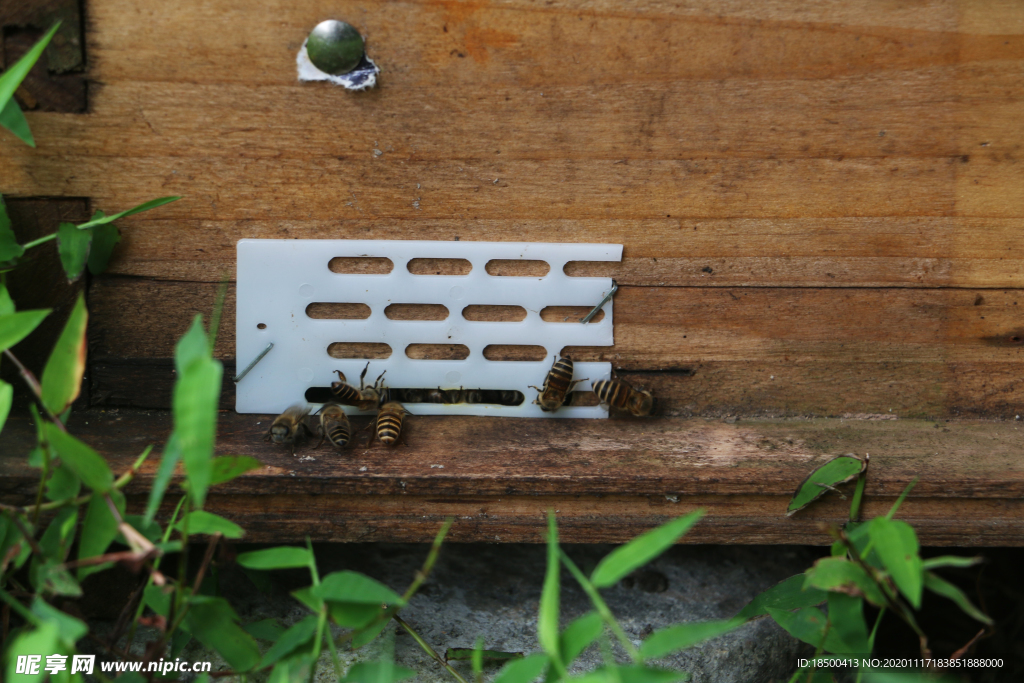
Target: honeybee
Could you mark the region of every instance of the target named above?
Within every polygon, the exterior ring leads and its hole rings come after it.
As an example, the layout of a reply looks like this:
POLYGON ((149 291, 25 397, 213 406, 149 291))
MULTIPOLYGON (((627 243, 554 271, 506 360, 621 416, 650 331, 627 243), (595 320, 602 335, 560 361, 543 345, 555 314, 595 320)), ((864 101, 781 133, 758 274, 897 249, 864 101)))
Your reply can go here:
POLYGON ((273 442, 273 443, 283 445, 287 444, 291 446, 291 451, 294 456, 295 441, 300 437, 299 428, 305 429, 305 435, 313 435, 304 420, 310 409, 308 404, 295 404, 286 410, 274 420, 264 438, 273 442))
POLYGON ((625 381, 617 379, 595 381, 592 388, 602 402, 608 404, 610 408, 628 412, 635 416, 648 416, 653 412, 654 404, 653 395, 647 391, 639 391, 634 389, 625 381))
POLYGON ((379 375, 373 386, 365 386, 364 380, 369 365, 369 361, 360 375, 360 388, 358 389, 348 383, 344 374, 339 370, 334 371, 339 375, 339 381, 333 382, 331 386, 331 391, 336 402, 342 405, 353 406, 362 411, 371 410, 381 404, 384 390, 381 383, 386 370, 379 375))
POLYGON ((446 392, 445 392, 439 388, 426 391, 425 402, 432 403, 446 403, 446 392))
POLYGON ((403 418, 408 412, 400 403, 392 401, 383 404, 375 420, 375 428, 371 435, 368 445, 373 443, 374 434, 383 443, 388 446, 394 446, 401 435, 403 418))
POLYGON ((566 396, 577 384, 586 380, 572 380, 573 372, 573 361, 566 357, 558 359, 556 355, 556 359, 546 377, 542 388, 530 385, 530 388, 537 389, 540 393, 533 403, 540 405, 542 410, 546 412, 556 411, 565 401, 566 396))
POLYGON ((343 450, 350 441, 351 433, 349 421, 341 406, 337 404, 331 403, 324 405, 321 409, 319 430, 322 438, 316 447, 319 448, 326 437, 338 450, 343 450))

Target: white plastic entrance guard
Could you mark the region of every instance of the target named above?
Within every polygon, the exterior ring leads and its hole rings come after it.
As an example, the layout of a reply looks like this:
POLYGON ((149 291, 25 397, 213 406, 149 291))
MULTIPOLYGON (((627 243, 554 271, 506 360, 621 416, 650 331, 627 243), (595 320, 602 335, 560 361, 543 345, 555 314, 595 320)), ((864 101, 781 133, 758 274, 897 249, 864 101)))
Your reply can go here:
MULTIPOLYGON (((556 354, 565 346, 609 346, 613 344, 613 301, 604 304, 604 319, 586 324, 542 321, 540 311, 549 306, 595 306, 613 286, 610 278, 569 277, 562 270, 568 261, 621 261, 622 245, 422 241, 292 240, 242 239, 237 244, 236 360, 241 369, 273 342, 274 347, 236 386, 236 410, 241 413, 277 413, 305 399, 307 388, 329 387, 340 369, 355 386, 367 360, 333 358, 327 348, 334 342, 384 343, 392 347, 389 358, 370 361, 367 379, 371 382, 386 369, 385 385, 404 388, 518 390, 526 397, 521 405, 408 403, 407 407, 415 415, 444 414, 493 415, 525 417, 605 417, 608 411, 602 406, 569 406, 548 414, 532 403, 538 393, 527 385, 541 386, 556 354), (332 257, 387 257, 394 264, 388 275, 340 274, 328 268, 332 257), (466 321, 461 311, 468 305, 517 305, 527 309, 526 319, 516 322, 466 321), (443 304, 450 313, 441 321, 405 321, 388 319, 384 309, 391 304, 443 304), (546 261, 551 270, 543 277, 491 276, 485 269, 491 259, 546 261), (473 267, 467 275, 414 275, 407 270, 410 259, 467 259, 473 267), (483 356, 484 347, 494 344, 544 346, 548 357, 541 361, 490 361, 483 356), (307 316, 307 307, 314 302, 366 304, 371 310, 367 319, 315 319, 307 316), (464 344, 470 351, 464 360, 411 359, 405 354, 408 344, 464 344)), ((595 380, 610 376, 610 363, 576 363, 574 377, 595 380)), ((580 391, 590 391, 589 380, 575 387, 580 391)))

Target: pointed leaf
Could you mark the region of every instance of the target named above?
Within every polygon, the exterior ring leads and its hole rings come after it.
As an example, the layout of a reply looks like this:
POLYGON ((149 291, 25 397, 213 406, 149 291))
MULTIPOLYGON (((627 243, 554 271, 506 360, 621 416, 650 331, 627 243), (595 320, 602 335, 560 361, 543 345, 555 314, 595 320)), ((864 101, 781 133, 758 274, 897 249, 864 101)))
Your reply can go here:
POLYGON ((571 622, 567 628, 560 634, 560 651, 563 662, 568 666, 590 645, 603 633, 603 621, 599 613, 591 611, 571 622))
POLYGON ((236 562, 242 566, 251 569, 265 570, 307 567, 311 564, 312 558, 308 550, 304 548, 288 546, 282 546, 253 551, 240 554, 236 557, 236 562))
POLYGON ((193 598, 191 606, 186 616, 186 622, 194 637, 204 645, 218 652, 233 669, 244 671, 253 668, 260 660, 259 649, 252 637, 236 623, 237 617, 226 601, 220 598, 208 598, 200 602, 193 598))
POLYGON ((416 671, 388 662, 359 662, 350 668, 340 683, 395 683, 416 676, 416 671))
POLYGON ((785 630, 798 639, 816 647, 820 646, 825 635, 826 617, 818 607, 806 607, 795 611, 783 610, 768 607, 767 610, 770 616, 785 630))
POLYGON ((81 487, 81 482, 70 468, 66 464, 62 464, 54 469, 47 483, 46 496, 48 500, 55 501, 66 500, 79 494, 81 487))
MULTIPOLYGON (((5 316, 15 312, 15 308, 14 303, 10 296, 9 292, 4 284, 0 281, 0 316, 5 316)), ((6 215, 2 197, 0 197, 0 227, 2 227, 6 219, 6 215)))
POLYGON ((787 509, 787 515, 791 515, 804 508, 812 502, 826 493, 831 488, 852 480, 866 467, 866 462, 851 456, 839 456, 813 471, 800 485, 794 495, 787 509))
POLYGON ((96 217, 87 222, 76 226, 81 230, 86 230, 101 225, 111 223, 121 218, 143 212, 172 202, 182 198, 179 196, 169 196, 148 201, 133 208, 113 215, 96 217))
POLYGON ((950 567, 967 568, 979 564, 985 560, 980 556, 971 557, 953 556, 939 556, 934 558, 924 559, 922 565, 924 570, 930 570, 945 567, 950 567))
POLYGON ((13 399, 13 387, 8 383, 0 379, 0 430, 1 432, 9 415, 13 399))
MULTIPOLYGON (((21 257, 24 253, 25 249, 18 243, 15 235, 11 228, 10 220, 2 196, 0 196, 0 264, 10 262, 21 257)), ((0 316, 15 312, 5 287, 2 287, 3 293, 2 307, 0 307, 0 316)))
POLYGON ((170 613, 171 604, 171 600, 173 589, 169 586, 159 586, 151 584, 144 589, 143 599, 146 605, 156 613, 168 617, 170 613))
POLYGON ((640 536, 613 551, 598 564, 591 577, 592 582, 598 589, 612 586, 628 574, 650 562, 670 547, 694 525, 704 514, 704 509, 698 509, 686 515, 678 518, 640 536))
MULTIPOLYGON (((332 621, 345 628, 360 629, 366 628, 379 619, 383 611, 379 605, 354 602, 328 601, 327 606, 329 615, 332 621)), ((315 600, 320 599, 310 593, 310 596, 315 600)))
POLYGON ((806 572, 805 586, 818 588, 828 591, 837 591, 856 596, 863 596, 877 606, 885 606, 887 602, 886 598, 882 590, 860 565, 840 557, 826 557, 818 560, 813 567, 806 572))
POLYGON ((102 457, 94 450, 76 438, 62 431, 51 423, 46 422, 44 426, 44 432, 48 441, 58 453, 62 460, 79 478, 88 487, 99 493, 105 493, 111 490, 114 479, 113 474, 102 457))
POLYGON ((0 109, 0 125, 9 130, 25 143, 31 147, 36 146, 33 136, 29 128, 28 123, 16 100, 12 98, 0 109))
POLYGON ((640 649, 641 656, 645 659, 656 659, 672 653, 690 648, 706 640, 717 637, 734 630, 745 623, 744 619, 734 618, 729 619, 679 624, 656 631, 644 641, 640 649))
POLYGON ((243 529, 233 522, 218 515, 200 510, 190 512, 184 519, 178 521, 174 528, 181 532, 186 528, 186 520, 189 535, 198 534, 207 534, 211 535, 219 532, 226 538, 234 539, 241 538, 244 534, 243 529))
POLYGON ((80 620, 52 606, 40 597, 36 597, 31 606, 31 612, 42 618, 46 622, 51 622, 57 624, 59 631, 59 638, 66 649, 74 648, 76 642, 88 633, 88 626, 80 620))
POLYGON ((913 528, 907 523, 878 516, 869 522, 869 532, 873 548, 901 592, 916 609, 920 608, 923 585, 923 563, 919 555, 919 545, 913 528))
MULTIPOLYGON (((49 677, 43 665, 39 667, 38 674, 32 675, 16 673, 17 660, 19 656, 32 655, 47 655, 61 652, 60 643, 60 629, 57 623, 50 621, 44 621, 40 626, 32 630, 22 630, 5 649, 6 669, 6 675, 5 680, 21 683, 33 683, 49 677)), ((41 663, 45 664, 45 656, 41 663)))
POLYGON ((953 601, 967 614, 978 621, 990 626, 993 624, 993 620, 978 609, 958 587, 946 581, 932 572, 924 572, 924 584, 928 589, 953 601))
POLYGON ((180 448, 188 478, 190 493, 198 509, 202 507, 211 480, 218 405, 221 386, 222 364, 211 359, 208 341, 202 326, 202 315, 197 315, 188 333, 181 339, 176 347, 176 363, 179 375, 173 391, 174 434, 180 448))
POLYGON ((31 333, 51 311, 50 309, 40 309, 19 312, 4 316, 0 316, 0 351, 11 348, 31 333))
MULTIPOLYGON (((82 534, 79 546, 79 559, 86 559, 104 554, 118 534, 118 525, 111 512, 103 496, 94 495, 88 505, 82 527, 82 534)), ((84 580, 87 576, 110 566, 110 564, 77 567, 77 576, 79 581, 84 580)), ((119 512, 123 516, 125 508, 125 497, 120 491, 112 490, 110 496, 119 512)))
POLYGON ((83 592, 79 584, 65 567, 61 564, 47 564, 40 568, 38 574, 39 578, 38 585, 43 593, 54 595, 64 595, 74 597, 81 597, 83 592))
POLYGON ((267 651, 263 656, 259 664, 260 668, 270 666, 300 648, 311 643, 317 629, 318 617, 313 614, 296 623, 285 631, 267 651))
POLYGON ((829 592, 828 605, 830 624, 829 641, 835 643, 830 651, 835 654, 847 654, 852 655, 869 653, 870 649, 868 641, 868 629, 863 612, 863 599, 842 593, 829 592), (843 643, 840 647, 837 642, 843 643))
POLYGON ((548 658, 545 654, 536 653, 521 659, 511 662, 503 667, 494 679, 493 683, 533 683, 544 671, 548 664, 548 658))
POLYGON ((45 366, 41 381, 43 402, 55 415, 59 415, 78 397, 85 368, 86 354, 86 331, 88 314, 85 303, 84 294, 80 294, 64 328, 45 366))
POLYGON ((41 55, 60 25, 58 21, 30 50, 0 76, 0 106, 5 105, 13 96, 15 92, 41 55))
POLYGON ((57 236, 58 253, 67 278, 71 282, 77 280, 81 275, 88 259, 92 237, 92 230, 79 230, 73 223, 63 222, 59 224, 57 236))
POLYGON ((227 456, 214 458, 212 462, 211 478, 210 485, 211 486, 227 482, 249 471, 263 467, 263 464, 258 460, 252 457, 246 456, 227 456))
POLYGON ((286 629, 281 626, 277 619, 272 618, 268 618, 260 621, 244 625, 243 629, 251 635, 258 639, 276 642, 285 633, 286 629))
POLYGON ((313 587, 311 593, 316 597, 323 600, 373 605, 378 606, 383 603, 392 604, 402 604, 401 597, 388 587, 364 575, 351 571, 342 571, 329 574, 323 578, 320 584, 313 587))
POLYGON ((153 480, 144 516, 144 520, 148 523, 153 521, 163 499, 166 490, 169 485, 181 456, 180 450, 176 436, 172 433, 165 447, 158 470, 153 480))
POLYGON ((121 236, 118 228, 112 224, 103 224, 92 229, 92 241, 87 263, 90 274, 97 275, 105 271, 110 258, 116 245, 120 242, 121 236))
POLYGON ((553 511, 549 511, 548 516, 549 526, 547 544, 547 567, 540 601, 537 628, 538 641, 549 656, 560 662, 559 644, 560 582, 560 561, 558 541, 558 531, 553 511))

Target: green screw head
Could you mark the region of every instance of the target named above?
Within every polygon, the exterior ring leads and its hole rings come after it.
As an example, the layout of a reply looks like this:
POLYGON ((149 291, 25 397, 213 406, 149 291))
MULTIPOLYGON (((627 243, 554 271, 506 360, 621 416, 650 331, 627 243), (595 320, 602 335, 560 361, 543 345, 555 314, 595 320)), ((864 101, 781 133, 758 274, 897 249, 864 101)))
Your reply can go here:
POLYGON ((307 52, 311 62, 320 70, 331 75, 341 75, 352 71, 360 62, 364 53, 364 42, 357 30, 347 23, 335 20, 326 20, 317 25, 309 35, 306 46, 307 52))

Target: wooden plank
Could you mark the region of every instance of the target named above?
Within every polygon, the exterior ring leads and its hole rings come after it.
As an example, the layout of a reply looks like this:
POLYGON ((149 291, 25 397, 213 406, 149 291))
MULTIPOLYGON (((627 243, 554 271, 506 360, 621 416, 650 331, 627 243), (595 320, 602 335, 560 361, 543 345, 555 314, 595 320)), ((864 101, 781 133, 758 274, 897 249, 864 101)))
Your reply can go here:
MULTIPOLYGON (((916 525, 923 543, 942 545, 1024 545, 1024 470, 1019 457, 1019 423, 843 420, 772 420, 727 422, 699 420, 526 420, 491 418, 415 418, 410 424, 408 448, 356 447, 341 455, 300 446, 295 457, 259 439, 268 416, 221 415, 217 452, 256 455, 266 466, 212 491, 208 509, 244 521, 254 541, 290 541, 308 533, 318 540, 428 540, 446 515, 457 516, 456 540, 540 541, 546 508, 555 508, 573 542, 619 541, 699 505, 709 510, 709 518, 687 542, 778 543, 824 543, 819 521, 842 522, 849 501, 831 500, 788 519, 783 513, 790 494, 811 469, 843 450, 872 453, 865 515, 883 514, 910 479, 920 477, 900 516, 916 525)), ((103 453, 117 472, 126 468, 146 444, 164 438, 170 426, 167 412, 91 411, 74 416, 71 430, 103 453)), ((36 490, 36 474, 19 454, 31 446, 35 431, 25 418, 15 417, 5 432, 6 450, 0 458, 0 497, 6 502, 31 502, 36 490)), ((147 462, 128 492, 132 506, 140 506, 158 462, 147 462)))
POLYGON ((622 285, 665 286, 811 286, 1024 287, 1024 240, 1017 219, 930 217, 799 218, 607 220, 603 219, 503 220, 404 220, 391 222, 291 220, 223 221, 144 219, 124 221, 123 240, 110 267, 110 273, 172 280, 219 281, 227 274, 233 279, 236 241, 243 238, 298 238, 399 239, 600 242, 625 244, 622 263, 583 264, 570 272, 582 275, 613 277, 622 285))

